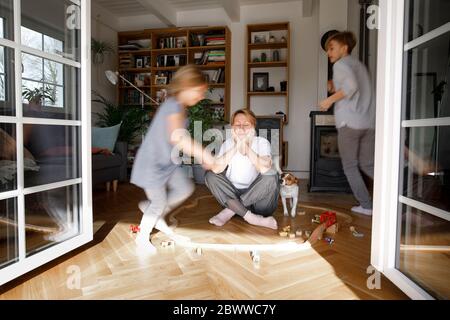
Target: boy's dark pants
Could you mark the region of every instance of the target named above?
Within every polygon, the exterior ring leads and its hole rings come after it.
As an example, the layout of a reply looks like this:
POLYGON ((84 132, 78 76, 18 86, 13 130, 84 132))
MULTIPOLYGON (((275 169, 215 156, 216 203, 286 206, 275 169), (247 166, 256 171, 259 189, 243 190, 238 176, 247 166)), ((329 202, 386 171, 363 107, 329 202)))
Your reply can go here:
POLYGON ((344 171, 353 193, 355 197, 363 208, 368 209, 372 209, 372 199, 362 177, 360 170, 373 180, 374 176, 374 159, 375 137, 375 130, 371 129, 359 130, 350 128, 346 126, 338 129, 338 145, 344 171))

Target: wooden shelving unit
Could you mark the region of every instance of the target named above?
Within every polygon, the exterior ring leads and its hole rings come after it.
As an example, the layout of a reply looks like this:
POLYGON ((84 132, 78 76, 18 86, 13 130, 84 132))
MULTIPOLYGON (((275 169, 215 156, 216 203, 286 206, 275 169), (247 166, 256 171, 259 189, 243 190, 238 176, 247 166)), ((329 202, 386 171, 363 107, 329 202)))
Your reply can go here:
POLYGON ((247 107, 254 111, 260 121, 281 121, 280 128, 279 155, 282 155, 282 168, 286 167, 288 163, 288 142, 284 140, 283 136, 284 126, 289 122, 289 82, 290 40, 290 29, 289 22, 281 23, 259 24, 247 25, 247 48, 246 69, 245 73, 246 77, 247 107), (267 90, 256 90, 253 86, 253 73, 263 73, 268 74, 268 79, 267 90), (284 110, 278 109, 279 105, 274 105, 272 114, 267 114, 268 106, 264 105, 264 113, 258 112, 258 108, 267 100, 269 104, 279 100, 284 101, 284 110), (282 116, 276 115, 279 110, 285 113, 284 122, 282 116), (286 88, 281 88, 281 81, 287 81, 286 88), (274 81, 271 76, 279 81, 279 84, 274 81), (275 50, 278 52, 278 56, 274 55, 275 50), (263 58, 263 52, 265 55, 265 62, 263 58))
MULTIPOLYGON (((162 89, 167 89, 171 76, 184 64, 198 64, 198 56, 205 57, 205 61, 197 66, 206 74, 221 75, 218 79, 210 79, 209 88, 212 96, 208 97, 215 102, 211 104, 211 107, 222 109, 224 120, 229 122, 230 114, 231 55, 231 32, 227 26, 220 27, 206 27, 151 29, 125 32, 119 32, 118 37, 119 72, 129 80, 136 84, 136 77, 141 78, 140 88, 157 101, 162 89), (128 47, 138 40, 149 45, 133 50, 128 47), (120 61, 130 61, 130 65, 123 65, 120 61), (137 65, 138 59, 142 59, 142 64, 137 65), (215 62, 211 61, 217 59, 225 61, 215 62), (148 66, 144 65, 147 60, 148 66), (218 101, 220 97, 223 102, 218 101)), ((118 86, 119 105, 140 105, 139 92, 128 85, 122 84, 118 86)))
POLYGON ((256 106, 252 104, 252 98, 257 97, 261 100, 261 97, 275 97, 277 96, 284 97, 284 106, 285 110, 274 110, 274 112, 283 111, 286 115, 286 119, 285 123, 287 124, 289 120, 289 73, 290 33, 289 22, 281 23, 257 24, 247 25, 247 47, 246 76, 247 108, 251 109, 257 113, 256 106), (268 87, 273 86, 275 91, 255 91, 253 87, 253 73, 259 73, 264 72, 269 73, 269 83, 268 87), (277 72, 279 78, 282 73, 283 81, 287 81, 286 90, 281 91, 281 83, 271 83, 270 79, 270 75, 277 72), (266 54, 266 61, 262 61, 257 55, 261 52, 261 58, 263 53, 273 53, 278 50, 278 60, 274 60, 274 55, 270 56, 266 54), (265 39, 261 42, 256 42, 254 37, 259 37, 260 40, 265 39), (284 37, 284 41, 280 40, 284 37), (278 71, 283 70, 284 72, 278 71))

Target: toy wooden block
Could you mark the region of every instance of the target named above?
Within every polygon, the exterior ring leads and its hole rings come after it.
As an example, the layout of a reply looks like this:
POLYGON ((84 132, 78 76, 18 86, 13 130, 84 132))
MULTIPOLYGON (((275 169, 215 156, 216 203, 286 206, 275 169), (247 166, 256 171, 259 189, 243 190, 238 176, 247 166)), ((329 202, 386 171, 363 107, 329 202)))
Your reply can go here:
POLYGON ((253 263, 259 263, 261 259, 259 253, 255 251, 251 251, 251 253, 250 253, 253 263))
POLYGON ((322 239, 322 236, 326 228, 326 223, 323 223, 316 228, 311 235, 308 240, 309 243, 312 244, 316 243, 317 241, 322 239))
POLYGON ((202 255, 202 248, 196 248, 196 251, 197 255, 202 255))
POLYGON ((282 232, 279 232, 279 235, 282 237, 287 237, 288 236, 288 232, 284 231, 280 231, 282 232))
POLYGON ((306 215, 306 212, 304 211, 299 211, 298 210, 297 215, 306 215))
POLYGON ((294 233, 289 233, 289 238, 293 239, 294 238, 296 237, 296 234, 294 233))
POLYGON ((166 241, 162 241, 161 244, 162 247, 173 247, 175 243, 174 242, 173 240, 164 240, 166 241))
POLYGON ((282 230, 285 232, 290 232, 291 228, 291 226, 286 226, 285 228, 284 226, 282 230))
POLYGON ((303 233, 302 230, 297 230, 296 232, 296 236, 301 237, 302 237, 303 233))
POLYGON ((339 228, 339 224, 337 223, 334 224, 326 229, 326 233, 335 234, 338 232, 339 228))
POLYGON ((355 237, 359 238, 364 237, 364 234, 363 233, 359 233, 354 226, 352 226, 349 228, 353 235, 355 237))
POLYGON ((311 231, 307 231, 309 230, 305 231, 305 235, 308 239, 311 235, 311 231))

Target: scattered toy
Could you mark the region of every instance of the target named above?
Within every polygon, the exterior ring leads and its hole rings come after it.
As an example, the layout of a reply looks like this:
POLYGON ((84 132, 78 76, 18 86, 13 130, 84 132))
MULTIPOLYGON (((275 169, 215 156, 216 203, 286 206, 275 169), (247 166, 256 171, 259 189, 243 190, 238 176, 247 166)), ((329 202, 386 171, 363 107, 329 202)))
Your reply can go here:
POLYGON ((284 226, 282 230, 285 232, 290 232, 291 230, 291 226, 286 226, 285 228, 284 226))
POLYGON ((335 234, 338 232, 339 228, 339 224, 337 223, 334 224, 326 229, 326 233, 335 234))
POLYGON ((280 231, 282 232, 279 232, 279 235, 282 237, 287 237, 288 236, 288 232, 284 231, 280 231))
POLYGON ((328 228, 338 222, 337 221, 336 213, 331 211, 326 211, 319 216, 320 223, 324 223, 326 224, 326 228, 328 228))
POLYGON ((164 240, 166 241, 162 241, 161 244, 162 247, 173 247, 175 243, 174 242, 173 240, 164 240))
POLYGON ((327 237, 324 239, 329 245, 332 245, 333 244, 335 240, 333 238, 327 237))
POLYGON ((359 238, 364 237, 364 234, 363 233, 359 233, 354 226, 350 226, 350 228, 349 228, 353 235, 355 237, 359 238))
POLYGON ((311 220, 312 222, 313 223, 318 224, 322 223, 320 222, 320 218, 315 218, 311 220))
POLYGON ((326 225, 327 224, 323 223, 317 227, 311 234, 308 238, 309 238, 308 241, 311 245, 322 239, 323 234, 326 228, 326 225))
POLYGON ((257 263, 256 264, 260 263, 261 258, 260 257, 259 253, 256 251, 251 251, 250 253, 253 263, 257 263))
POLYGON ((301 237, 302 237, 303 233, 302 230, 297 230, 296 232, 296 236, 301 237))
POLYGON ((301 211, 297 212, 297 215, 306 215, 306 212, 304 211, 301 211))
POLYGON ((196 248, 196 251, 197 255, 202 255, 202 248, 198 247, 200 248, 196 248))
POLYGON ((293 239, 294 238, 296 237, 296 234, 294 233, 289 233, 289 238, 293 239))
POLYGON ((137 225, 130 225, 130 230, 132 233, 136 233, 140 232, 140 227, 137 225))
POLYGON ((305 231, 305 235, 308 239, 310 237, 311 233, 311 231, 307 230, 305 231))

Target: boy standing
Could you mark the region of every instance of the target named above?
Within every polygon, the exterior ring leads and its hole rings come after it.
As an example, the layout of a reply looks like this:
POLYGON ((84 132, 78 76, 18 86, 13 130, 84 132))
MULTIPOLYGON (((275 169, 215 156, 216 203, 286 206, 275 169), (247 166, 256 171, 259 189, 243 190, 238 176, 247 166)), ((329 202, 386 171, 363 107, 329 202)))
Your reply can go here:
POLYGON ((341 32, 330 37, 326 44, 327 53, 333 66, 333 76, 334 94, 321 102, 319 106, 322 111, 327 111, 335 102, 335 113, 336 127, 338 131, 338 144, 344 171, 354 195, 361 205, 351 209, 355 212, 367 215, 372 215, 372 199, 362 177, 360 170, 373 179, 374 175, 375 116, 375 110, 374 95, 368 71, 364 64, 350 54, 356 45, 356 40, 354 34, 350 32, 341 32))

